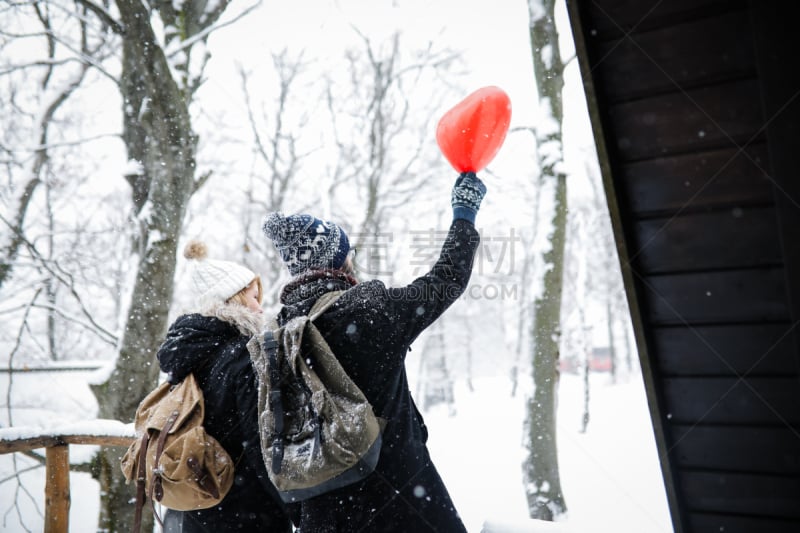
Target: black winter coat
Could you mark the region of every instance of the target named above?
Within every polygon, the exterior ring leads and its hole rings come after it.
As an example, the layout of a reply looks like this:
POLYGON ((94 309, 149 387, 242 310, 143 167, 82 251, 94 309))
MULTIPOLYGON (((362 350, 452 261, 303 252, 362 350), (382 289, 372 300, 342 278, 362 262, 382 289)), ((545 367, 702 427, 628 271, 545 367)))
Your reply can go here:
POLYGON ((256 378, 246 345, 250 337, 260 330, 260 319, 253 313, 239 305, 222 305, 203 314, 190 314, 179 317, 170 327, 166 338, 157 355, 161 370, 167 373, 170 383, 177 383, 193 372, 204 394, 206 430, 221 443, 235 463, 235 475, 233 487, 220 504, 210 509, 182 512, 169 510, 166 514, 165 530, 170 532, 199 533, 251 532, 282 533, 291 531, 290 521, 277 493, 269 480, 261 455, 257 419, 257 397, 256 378))
POLYGON ((302 502, 300 532, 305 533, 391 532, 438 533, 464 532, 465 528, 431 459, 426 445, 427 431, 424 422, 411 397, 404 362, 412 341, 464 292, 468 282, 479 237, 472 223, 456 219, 452 224, 438 261, 430 272, 404 287, 388 288, 380 281, 375 280, 352 285, 340 271, 311 273, 288 284, 281 297, 284 304, 277 321, 282 325, 293 317, 307 313, 320 295, 331 290, 348 289, 315 323, 348 374, 364 393, 378 415, 387 420, 380 457, 376 470, 363 481, 302 502))

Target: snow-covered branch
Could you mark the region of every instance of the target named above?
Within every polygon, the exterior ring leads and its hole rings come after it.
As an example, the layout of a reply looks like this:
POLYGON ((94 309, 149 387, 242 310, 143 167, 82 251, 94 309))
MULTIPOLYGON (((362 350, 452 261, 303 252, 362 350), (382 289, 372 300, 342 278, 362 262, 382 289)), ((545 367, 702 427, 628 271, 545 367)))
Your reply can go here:
POLYGON ((236 22, 260 6, 263 0, 258 0, 256 3, 246 8, 245 10, 228 20, 218 22, 204 28, 199 32, 184 40, 178 42, 173 46, 168 47, 164 52, 166 57, 170 59, 187 50, 197 43, 205 40, 211 33, 236 22))
POLYGON ((107 25, 118 35, 124 35, 125 31, 124 27, 114 18, 112 14, 103 7, 94 3, 89 0, 76 0, 76 2, 85 7, 99 18, 103 23, 107 25))

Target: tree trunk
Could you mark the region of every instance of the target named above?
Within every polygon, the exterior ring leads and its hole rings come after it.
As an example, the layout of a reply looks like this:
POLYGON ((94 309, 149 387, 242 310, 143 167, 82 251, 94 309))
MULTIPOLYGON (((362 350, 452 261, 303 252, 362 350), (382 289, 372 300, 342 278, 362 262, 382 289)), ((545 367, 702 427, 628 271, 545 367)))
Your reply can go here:
MULTIPOLYGON (((580 345, 583 356, 583 385, 584 389, 583 402, 583 413, 581 423, 581 433, 586 433, 590 420, 590 395, 591 391, 590 374, 590 360, 593 355, 593 344, 591 330, 586 320, 586 312, 579 302, 578 307, 578 311, 580 326, 580 345)), ((587 294, 592 286, 592 278, 588 271, 583 283, 587 294)), ((582 302, 586 300, 584 296, 577 301, 582 302)), ((587 263, 586 270, 590 268, 587 263)))
POLYGON ((628 331, 627 323, 623 325, 624 334, 623 339, 625 343, 625 353, 626 369, 630 375, 633 371, 633 361, 632 357, 633 351, 630 340, 629 329, 628 331))
POLYGON ((611 379, 613 384, 617 382, 617 357, 614 336, 614 329, 615 317, 611 301, 609 298, 606 308, 607 314, 606 320, 608 336, 609 350, 611 379))
POLYGON ((549 251, 543 256, 548 267, 544 279, 543 295, 535 301, 533 336, 534 341, 533 360, 533 378, 535 389, 532 398, 528 401, 526 430, 529 454, 524 465, 526 494, 531 518, 550 520, 566 511, 566 504, 561 490, 557 451, 556 428, 557 389, 559 379, 558 364, 559 356, 561 296, 566 214, 566 178, 562 175, 557 178, 556 207, 549 251))
POLYGON ((535 301, 532 333, 534 344, 532 356, 534 392, 527 405, 526 433, 529 454, 523 466, 526 494, 531 518, 551 521, 567 509, 561 488, 557 452, 556 417, 561 304, 567 217, 567 198, 566 175, 560 170, 563 158, 562 137, 562 112, 561 93, 563 85, 563 70, 554 18, 554 0, 529 0, 532 55, 541 109, 551 116, 554 129, 537 132, 537 154, 541 175, 542 186, 553 195, 553 213, 547 249, 543 255, 544 275, 542 293, 535 301))
POLYGON ((583 413, 581 421, 581 433, 586 433, 590 419, 590 362, 591 352, 585 349, 583 353, 582 370, 584 392, 583 399, 583 413))
POLYGON ((473 335, 472 337, 473 328, 468 326, 465 330, 464 334, 465 336, 465 348, 464 346, 466 363, 466 384, 469 391, 474 393, 473 374, 473 335))
POLYGON ((437 405, 443 404, 447 406, 450 413, 454 414, 453 384, 447 364, 445 334, 444 326, 442 321, 437 321, 431 328, 430 334, 426 342, 422 357, 425 362, 423 393, 423 410, 429 410, 437 405))
MULTIPOLYGON (((121 88, 123 98, 124 138, 129 158, 141 162, 141 175, 126 176, 131 185, 139 230, 137 251, 139 255, 135 282, 115 369, 106 382, 94 387, 99 406, 99 418, 132 420, 139 401, 157 384, 158 368, 154 355, 165 334, 169 307, 172 300, 177 246, 185 211, 193 189, 195 140, 188 112, 189 97, 177 85, 150 25, 150 13, 142 2, 135 0, 118 0, 117 4, 124 27, 121 88)), ((120 467, 121 448, 101 448, 98 461, 101 492, 100 529, 109 532, 128 530, 133 523, 134 485, 126 486, 120 467)), ((145 523, 145 531, 153 526, 145 523)))

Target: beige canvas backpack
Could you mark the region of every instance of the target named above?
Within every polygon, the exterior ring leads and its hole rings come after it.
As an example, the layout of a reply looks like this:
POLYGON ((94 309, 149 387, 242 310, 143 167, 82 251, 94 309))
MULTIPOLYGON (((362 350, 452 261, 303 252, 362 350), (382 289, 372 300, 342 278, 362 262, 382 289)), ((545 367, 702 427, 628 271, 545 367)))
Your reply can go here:
POLYGON ((231 488, 234 477, 234 463, 219 442, 206 432, 203 426, 204 414, 204 401, 202 391, 191 373, 177 386, 164 382, 144 398, 137 408, 134 423, 138 438, 129 448, 121 461, 122 472, 128 482, 135 481, 137 485, 136 511, 134 531, 139 531, 144 500, 149 499, 157 519, 162 522, 155 510, 155 501, 167 508, 183 511, 209 508, 220 502, 231 488))

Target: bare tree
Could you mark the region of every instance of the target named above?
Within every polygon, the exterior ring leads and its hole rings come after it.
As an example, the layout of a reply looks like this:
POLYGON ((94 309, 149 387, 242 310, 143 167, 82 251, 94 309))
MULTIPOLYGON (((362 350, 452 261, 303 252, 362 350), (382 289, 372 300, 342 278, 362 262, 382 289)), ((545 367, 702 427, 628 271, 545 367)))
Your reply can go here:
MULTIPOLYGON (((116 0, 120 21, 112 23, 119 31, 122 42, 120 88, 123 104, 123 136, 129 160, 136 162, 138 170, 125 176, 132 190, 134 217, 138 232, 135 250, 138 256, 135 281, 115 367, 107 381, 94 387, 102 418, 130 420, 138 403, 156 384, 158 369, 153 356, 166 330, 169 306, 172 300, 178 241, 189 199, 203 183, 195 178, 195 156, 197 137, 192 126, 189 109, 208 58, 205 42, 228 4, 227 0, 209 4, 201 0, 187 0, 183 2, 157 1, 148 6, 136 0, 116 0), (154 14, 158 16, 165 29, 163 44, 152 24, 154 14), (192 54, 201 54, 199 60, 192 61, 192 54)), ((99 479, 101 487, 100 527, 110 532, 124 529, 132 522, 131 487, 127 487, 118 465, 120 450, 103 448, 99 455, 99 479)))
POLYGON ((445 321, 437 321, 431 326, 422 349, 423 372, 419 378, 420 394, 418 394, 422 401, 421 408, 426 411, 438 405, 446 406, 450 414, 454 414, 453 382, 449 370, 446 357, 447 353, 446 347, 450 341, 446 336, 445 321))
POLYGON ((627 337, 630 320, 621 273, 619 266, 611 223, 602 190, 597 185, 599 179, 595 170, 587 165, 587 174, 592 185, 592 205, 594 216, 592 243, 597 253, 589 256, 595 263, 595 268, 598 273, 598 283, 593 287, 599 292, 598 299, 605 302, 606 323, 612 382, 616 382, 619 376, 620 351, 617 342, 618 336, 622 335, 627 372, 632 370, 630 345, 627 337))
POLYGON ((587 309, 598 295, 594 288, 604 274, 593 267, 596 259, 601 254, 594 238, 596 216, 593 203, 576 203, 570 210, 568 217, 568 235, 565 253, 564 299, 561 316, 562 332, 560 362, 567 363, 568 367, 581 372, 583 383, 583 412, 581 420, 581 433, 586 432, 590 419, 590 369, 590 360, 593 348, 591 324, 587 317, 587 309))
MULTIPOLYGON (((84 141, 75 125, 75 111, 70 104, 83 88, 91 68, 104 60, 113 51, 113 39, 109 32, 92 28, 85 18, 88 10, 79 6, 73 10, 44 2, 18 2, 3 7, 0 25, 0 50, 11 52, 0 59, 0 102, 4 123, 0 152, 6 178, 0 194, 0 288, 3 292, 3 322, 7 327, 0 338, 7 356, 5 372, 8 380, 5 400, 9 424, 14 423, 15 371, 40 355, 55 360, 68 350, 65 331, 89 332, 89 336, 113 347, 116 337, 84 303, 84 296, 73 287, 54 235, 69 233, 68 229, 56 226, 56 212, 62 192, 81 180, 80 165, 63 163, 65 157, 73 157, 84 141), (71 311, 65 312, 58 300, 63 293, 71 311)), ((17 482, 13 503, 9 501, 6 515, 15 509, 21 527, 28 522, 20 513, 18 498, 24 495, 36 505, 37 498, 24 486, 20 473, 44 465, 44 457, 29 451, 27 456, 35 461, 34 466, 19 468, 17 458, 13 456, 14 474, 1 481, 17 482)))
POLYGON ((315 149, 301 147, 301 134, 310 124, 308 93, 303 86, 307 67, 302 54, 292 58, 287 49, 271 55, 278 82, 277 97, 261 104, 250 92, 250 74, 240 67, 241 84, 252 138, 252 149, 256 160, 250 181, 245 192, 247 207, 242 210, 243 222, 243 236, 242 249, 249 251, 254 248, 266 260, 261 262, 260 272, 267 290, 265 305, 271 305, 277 302, 280 279, 285 276, 285 270, 273 247, 260 234, 260 220, 268 212, 283 211, 301 187, 298 177, 305 160, 315 149))
MULTIPOLYGON (((363 48, 348 50, 346 57, 348 65, 349 83, 341 88, 330 80, 327 90, 327 100, 333 126, 334 142, 338 151, 330 173, 328 192, 332 198, 353 195, 359 199, 360 221, 353 225, 354 245, 365 252, 378 240, 387 238, 381 233, 391 226, 389 222, 416 194, 418 198, 433 178, 444 169, 436 151, 430 150, 430 135, 448 87, 429 84, 431 79, 441 79, 458 57, 448 50, 438 51, 432 47, 404 55, 400 33, 395 33, 385 43, 377 43, 359 32, 363 48)), ((360 266, 366 266, 373 272, 392 272, 377 258, 367 266, 362 258, 360 266)), ((341 210, 351 202, 336 202, 336 209, 341 210)))
POLYGON ((19 190, 15 209, 8 215, 0 215, 7 230, 1 234, 5 242, 0 243, 0 288, 6 282, 11 274, 15 261, 24 243, 25 220, 35 192, 46 179, 47 168, 50 160, 50 131, 56 115, 83 81, 94 59, 107 45, 105 38, 91 44, 85 23, 79 24, 80 35, 78 39, 79 53, 74 66, 61 64, 57 56, 58 44, 53 26, 54 20, 47 3, 33 3, 28 6, 16 6, 19 10, 31 9, 42 30, 29 35, 3 32, 4 40, 12 41, 17 38, 39 38, 45 40, 46 57, 18 64, 8 63, 0 66, 0 74, 13 89, 0 97, 5 109, 14 109, 20 106, 16 80, 10 79, 19 74, 23 76, 29 72, 37 72, 39 79, 36 89, 43 99, 33 134, 35 138, 33 156, 27 164, 20 162, 8 148, 9 165, 12 159, 27 168, 27 177, 22 185, 15 186, 10 190, 19 190), (59 76, 54 76, 54 71, 59 68, 59 76), (61 71, 68 68, 70 73, 66 74, 61 71))
MULTIPOLYGON (((515 340, 513 348, 513 360, 510 373, 511 381, 511 397, 515 396, 519 385, 520 373, 523 366, 523 358, 527 353, 527 347, 533 342, 530 325, 533 321, 534 295, 531 291, 532 281, 536 273, 537 261, 536 245, 540 229, 539 225, 542 189, 537 179, 530 202, 532 208, 531 223, 519 233, 521 269, 517 274, 519 291, 518 296, 519 304, 513 326, 515 340)), ((516 127, 508 133, 530 133, 533 141, 532 148, 535 152, 537 135, 536 127, 516 127)))
POLYGON ((551 118, 552 129, 537 128, 537 154, 541 176, 541 184, 553 205, 552 218, 549 222, 548 246, 543 255, 543 274, 542 293, 535 298, 532 329, 533 347, 532 360, 534 391, 528 401, 525 427, 527 439, 528 456, 522 465, 530 517, 550 521, 568 509, 561 488, 558 463, 556 429, 556 400, 559 377, 558 369, 563 268, 567 220, 567 181, 562 165, 563 158, 562 131, 563 112, 561 95, 563 86, 563 63, 560 56, 558 36, 554 18, 554 0, 529 0, 530 30, 533 63, 541 109, 544 115, 551 118))

